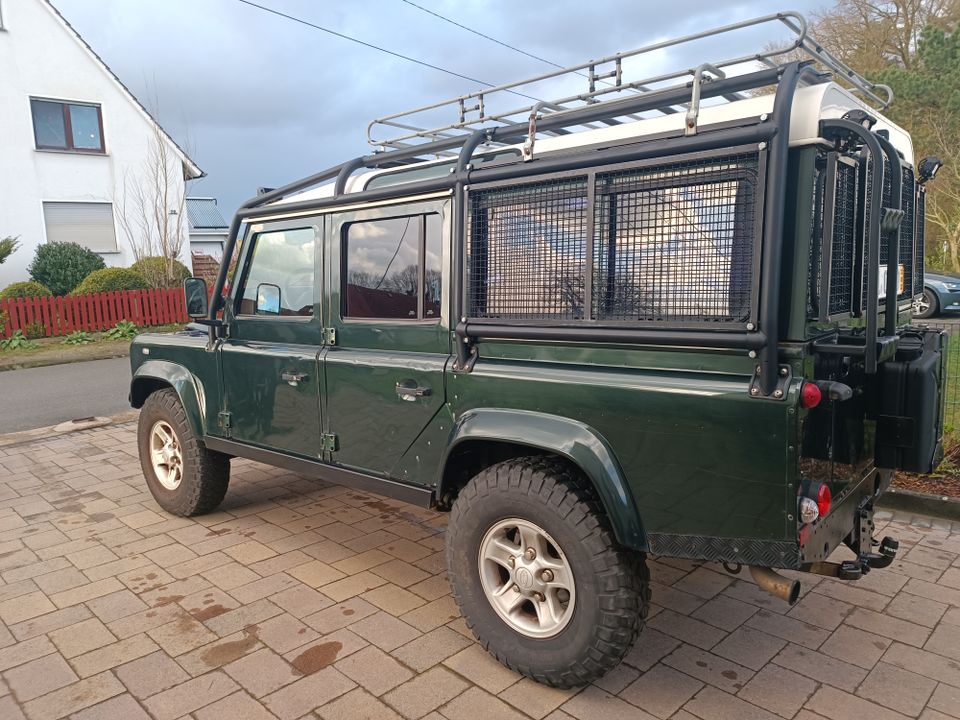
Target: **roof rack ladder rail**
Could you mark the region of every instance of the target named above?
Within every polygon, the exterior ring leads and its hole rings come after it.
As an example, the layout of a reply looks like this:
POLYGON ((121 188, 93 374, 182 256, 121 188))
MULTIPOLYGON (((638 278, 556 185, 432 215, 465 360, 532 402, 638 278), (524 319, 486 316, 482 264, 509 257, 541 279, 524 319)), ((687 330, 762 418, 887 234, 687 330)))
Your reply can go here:
POLYGON ((759 305, 759 326, 767 339, 759 354, 759 386, 762 396, 771 397, 776 389, 779 375, 778 358, 779 341, 778 308, 783 240, 791 111, 795 92, 799 84, 808 74, 819 76, 810 64, 794 61, 780 68, 781 76, 776 92, 770 120, 776 128, 776 133, 770 140, 767 166, 762 237, 761 287, 759 305))
POLYGON ((898 311, 900 223, 902 219, 902 164, 897 150, 888 139, 879 133, 875 136, 890 164, 891 180, 891 200, 892 208, 884 208, 880 211, 886 214, 889 209, 899 213, 899 218, 892 219, 896 222, 896 229, 884 228, 881 221, 881 235, 886 235, 888 246, 888 256, 885 295, 885 325, 884 332, 887 337, 893 337, 896 332, 898 311))
MULTIPOLYGON (((868 244, 867 253, 867 268, 879 267, 880 235, 880 213, 881 209, 884 173, 883 164, 883 153, 876 135, 856 122, 842 119, 821 120, 821 136, 825 137, 837 134, 854 135, 862 139, 868 159, 873 158, 875 163, 870 202, 871 211, 869 217, 865 219, 865 239, 868 244)), ((879 280, 878 273, 867 271, 867 301, 864 310, 866 314, 866 330, 864 363, 866 374, 875 374, 877 370, 877 341, 878 337, 877 324, 878 286, 879 280)))
POLYGON ((692 85, 691 99, 690 106, 686 114, 685 123, 685 134, 690 135, 697 133, 697 123, 700 109, 701 93, 701 87, 704 81, 710 81, 710 77, 704 78, 704 73, 707 72, 714 74, 718 79, 724 79, 726 75, 723 71, 708 63, 703 63, 695 69, 692 85))

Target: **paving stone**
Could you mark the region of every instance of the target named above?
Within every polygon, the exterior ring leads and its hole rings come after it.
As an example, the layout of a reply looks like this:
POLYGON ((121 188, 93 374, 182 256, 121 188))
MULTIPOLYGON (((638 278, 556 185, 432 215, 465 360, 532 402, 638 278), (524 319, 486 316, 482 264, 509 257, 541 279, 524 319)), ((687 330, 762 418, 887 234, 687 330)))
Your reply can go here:
POLYGON ((960 626, 943 623, 934 629, 924 647, 927 650, 960 661, 960 626))
POLYGON ((732 693, 739 691, 754 674, 752 670, 700 649, 687 645, 683 645, 662 660, 664 664, 720 688, 732 693))
POLYGON ((259 631, 258 636, 261 642, 281 654, 310 643, 320 637, 318 633, 291 615, 285 613, 258 623, 259 631))
POLYGON ((813 650, 796 645, 790 644, 774 658, 773 662, 818 681, 830 684, 852 693, 867 675, 867 670, 857 666, 813 650))
POLYGON ((387 583, 384 579, 368 571, 363 571, 356 574, 321 586, 322 592, 336 602, 340 602, 374 589, 387 583))
POLYGON ((403 614, 400 619, 422 632, 426 632, 446 624, 459 618, 460 614, 455 601, 451 595, 446 595, 403 614))
POLYGON ((209 630, 199 621, 187 614, 171 622, 150 630, 146 633, 170 656, 175 657, 216 640, 218 636, 209 630))
POLYGON ((159 693, 145 700, 144 704, 149 712, 158 720, 174 720, 208 705, 229 695, 238 689, 237 684, 223 672, 216 670, 159 693))
POLYGON ((269 712, 258 702, 243 692, 236 692, 193 713, 198 720, 275 720, 275 716, 269 712))
POLYGON ((291 720, 298 718, 356 687, 355 683, 331 666, 303 678, 261 699, 268 710, 282 720, 291 720))
POLYGON ((400 587, 408 588, 429 578, 429 574, 424 571, 405 561, 397 559, 394 559, 371 568, 371 572, 400 587))
POLYGON ((378 608, 363 600, 355 597, 334 605, 304 618, 305 623, 322 634, 326 634, 347 626, 376 613, 378 608))
POLYGON ((954 687, 943 683, 939 683, 933 693, 928 703, 928 707, 956 718, 960 716, 960 688, 954 687))
POLYGON ((69 626, 50 632, 48 636, 64 657, 70 658, 110 644, 116 642, 116 638, 99 619, 91 618, 69 626))
POLYGON ((316 710, 316 714, 323 720, 401 720, 401 716, 381 701, 361 688, 355 688, 349 692, 329 702, 316 710))
POLYGON ((840 660, 857 665, 869 671, 892 643, 890 639, 862 630, 844 625, 837 629, 821 647, 821 651, 840 660))
POLYGON ((455 654, 472 642, 460 634, 446 627, 439 627, 392 651, 391 654, 406 665, 418 672, 422 672, 436 664, 455 654))
POLYGON ((332 605, 333 601, 321 593, 304 585, 300 584, 270 596, 270 601, 280 607, 296 618, 303 618, 318 612, 332 605))
POLYGON ((529 716, 521 713, 502 700, 477 687, 471 687, 441 708, 442 715, 451 720, 524 720, 529 716))
POLYGON ((79 679, 63 658, 55 653, 24 664, 4 672, 4 679, 18 702, 24 703, 57 689, 73 683, 79 679))
POLYGON ((71 715, 71 720, 151 720, 149 716, 131 695, 122 694, 71 715))
MULTIPOLYGON (((561 709, 568 717, 572 717, 578 720, 595 720, 599 718, 606 720, 655 720, 654 717, 621 699, 593 686, 588 687, 565 703, 561 709)), ((551 714, 547 720, 551 720, 555 715, 551 714)))
POLYGON ((205 624, 209 628, 222 637, 240 631, 244 628, 281 614, 282 610, 268 600, 262 599, 248 605, 243 606, 208 620, 205 624))
POLYGON ((703 687, 704 683, 690 676, 664 665, 656 665, 641 676, 621 693, 620 697, 659 718, 666 720, 678 710, 703 687))
POLYGON ((824 684, 808 702, 806 707, 815 712, 827 718, 834 720, 849 720, 853 718, 870 718, 870 720, 904 720, 905 716, 876 704, 824 684))
POLYGON ((880 661, 857 690, 857 695, 888 708, 908 715, 917 716, 922 712, 938 682, 880 661))
POLYGON ((0 602, 0 620, 8 626, 25 621, 58 609, 47 597, 43 592, 37 591, 22 595, 0 602))
POLYGON ((262 697, 298 679, 302 674, 294 668, 279 655, 268 648, 264 648, 224 666, 223 670, 228 674, 242 687, 255 697, 262 697))
POLYGON ((114 672, 132 695, 138 699, 142 699, 176 686, 189 680, 190 676, 174 661, 167 656, 163 651, 158 651, 115 668, 114 672))
MULTIPOLYGON (((287 574, 309 586, 316 588, 330 584, 347 576, 326 563, 319 560, 314 560, 288 570, 287 574)), ((324 593, 331 597, 329 593, 324 593)))
POLYGON ((784 718, 792 718, 808 700, 818 687, 818 683, 778 665, 771 664, 766 666, 755 675, 737 695, 757 706, 773 712, 784 718))
POLYGON ((756 606, 740 601, 724 595, 718 595, 691 613, 691 617, 727 631, 734 630, 745 622, 758 611, 756 606))
POLYGON ((671 585, 674 589, 683 591, 704 598, 712 598, 722 591, 733 582, 734 578, 727 574, 722 574, 706 567, 699 567, 671 585))
POLYGON ((359 684, 375 696, 379 696, 408 680, 413 677, 413 673, 398 662, 394 658, 373 646, 368 646, 363 649, 338 662, 334 665, 339 671, 359 684))
POLYGON ((520 680, 521 676, 517 673, 505 667, 484 650, 480 645, 472 644, 461 651, 443 661, 444 665, 454 670, 477 685, 494 694, 498 694, 520 680))
POLYGON ((124 588, 116 578, 112 577, 51 595, 50 599, 56 606, 61 608, 87 601, 113 593, 124 588))
POLYGON ((705 720, 776 720, 777 716, 770 712, 739 698, 709 686, 704 689, 685 706, 685 710, 705 720))
POLYGON ((84 605, 79 605, 48 613, 15 625, 10 626, 10 631, 17 640, 21 641, 41 635, 78 623, 91 617, 90 611, 84 605))
POLYGON ((439 574, 431 577, 425 580, 412 585, 408 589, 427 600, 434 600, 451 592, 449 582, 445 574, 439 574))
POLYGON ((146 655, 158 650, 157 644, 143 633, 114 643, 73 658, 69 661, 80 677, 88 677, 146 655))
POLYGON ((930 634, 929 628, 904 620, 875 612, 862 608, 856 608, 846 620, 847 624, 873 634, 885 637, 918 647, 922 647, 930 634))
POLYGON ((649 627, 688 643, 707 650, 713 647, 725 637, 725 633, 719 629, 695 619, 674 612, 670 610, 663 610, 646 623, 649 627))
POLYGON ((419 631, 395 617, 381 611, 350 625, 351 630, 373 644, 388 652, 406 643, 420 635, 419 631))
POLYGON ((829 632, 823 629, 790 617, 766 610, 760 610, 747 621, 745 625, 752 628, 797 644, 816 650, 829 636, 829 632))
POLYGON ((676 639, 645 626, 634 645, 628 652, 623 661, 624 662, 643 671, 650 669, 654 665, 681 645, 680 641, 676 639))
POLYGON ((921 625, 932 628, 939 622, 948 608, 946 604, 913 595, 902 593, 895 597, 885 609, 885 614, 891 616, 899 618, 921 625))
POLYGON ((787 616, 830 631, 835 630, 854 609, 851 604, 816 593, 807 593, 802 598, 787 614, 787 616))
POLYGON ((960 663, 940 655, 895 642, 882 657, 885 662, 956 687, 960 687, 960 663))
POLYGON ((759 670, 771 660, 786 645, 787 641, 748 627, 741 627, 730 634, 713 648, 713 653, 755 670, 759 670))
POLYGON ((412 720, 423 716, 450 701, 469 687, 467 683, 449 670, 441 666, 436 666, 385 694, 383 699, 404 717, 412 720))
POLYGON ((84 679, 30 701, 24 705, 25 714, 32 720, 55 720, 95 705, 107 699, 125 692, 122 685, 109 671, 84 679))
MULTIPOLYGON (((562 689, 549 687, 524 677, 499 694, 500 698, 508 702, 523 713, 539 720, 549 714, 577 693, 579 689, 562 689)), ((618 673, 618 669, 614 669, 605 675, 603 679, 608 678, 618 673)), ((627 670, 631 676, 635 676, 637 672, 625 666, 620 666, 627 670)))

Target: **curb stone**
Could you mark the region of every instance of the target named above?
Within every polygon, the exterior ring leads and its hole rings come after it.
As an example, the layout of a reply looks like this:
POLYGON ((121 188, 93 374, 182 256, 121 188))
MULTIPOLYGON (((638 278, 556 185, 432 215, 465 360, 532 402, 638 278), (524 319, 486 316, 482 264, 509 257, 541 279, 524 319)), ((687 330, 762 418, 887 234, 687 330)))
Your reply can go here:
POLYGON ((960 498, 952 498, 947 496, 921 493, 902 489, 890 488, 882 496, 877 503, 877 507, 916 513, 960 522, 960 498))
POLYGON ((109 417, 92 417, 66 421, 55 425, 8 433, 0 435, 0 449, 13 446, 42 440, 66 434, 135 420, 139 414, 139 410, 129 410, 109 417))

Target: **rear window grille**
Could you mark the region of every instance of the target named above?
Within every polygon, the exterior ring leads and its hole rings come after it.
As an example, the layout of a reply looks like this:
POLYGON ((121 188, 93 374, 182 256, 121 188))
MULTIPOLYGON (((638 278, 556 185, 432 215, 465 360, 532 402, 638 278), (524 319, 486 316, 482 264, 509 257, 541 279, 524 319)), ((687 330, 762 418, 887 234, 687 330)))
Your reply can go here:
POLYGON ((916 199, 915 245, 914 252, 913 279, 913 291, 918 294, 922 292, 924 285, 924 256, 925 230, 924 226, 925 216, 925 197, 926 193, 924 189, 918 188, 916 199))
POLYGON ((471 193, 469 210, 467 303, 471 317, 510 319, 582 319, 584 311, 585 263, 587 232, 587 183, 585 178, 547 181, 471 193))
POLYGON ((692 163, 677 164, 605 174, 597 176, 595 216, 595 262, 593 304, 596 320, 745 322, 749 319, 756 215, 757 155, 751 153, 692 163))
POLYGON ((900 237, 898 258, 899 264, 904 265, 904 290, 899 294, 898 299, 903 300, 911 298, 913 293, 914 274, 913 270, 914 260, 914 208, 916 195, 913 169, 905 166, 902 171, 902 198, 901 207, 904 213, 900 227, 900 237))
POLYGON ((587 178, 551 180, 473 191, 469 197, 467 304, 471 317, 527 320, 742 323, 750 320, 754 288, 753 277, 762 192, 759 179, 760 155, 755 151, 602 173, 594 176, 594 201, 589 207, 587 178))
POLYGON ((857 246, 856 239, 858 184, 858 172, 856 166, 838 161, 836 183, 832 243, 830 290, 828 302, 828 311, 830 315, 852 312, 854 268, 854 262, 857 246))

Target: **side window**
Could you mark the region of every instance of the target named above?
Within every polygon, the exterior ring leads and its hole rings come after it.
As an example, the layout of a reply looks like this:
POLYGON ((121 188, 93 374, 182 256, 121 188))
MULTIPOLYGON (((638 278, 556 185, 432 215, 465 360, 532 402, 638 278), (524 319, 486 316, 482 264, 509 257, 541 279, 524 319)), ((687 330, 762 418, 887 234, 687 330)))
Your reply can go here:
POLYGON ((258 233, 251 238, 252 246, 249 263, 239 301, 238 314, 243 315, 278 316, 312 316, 314 312, 315 292, 314 280, 315 270, 314 264, 316 240, 315 229, 309 227, 264 232, 258 233))
POLYGON ((343 239, 343 318, 426 320, 440 317, 442 282, 442 244, 440 215, 426 214, 352 223, 345 228, 343 239))

